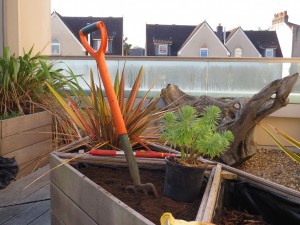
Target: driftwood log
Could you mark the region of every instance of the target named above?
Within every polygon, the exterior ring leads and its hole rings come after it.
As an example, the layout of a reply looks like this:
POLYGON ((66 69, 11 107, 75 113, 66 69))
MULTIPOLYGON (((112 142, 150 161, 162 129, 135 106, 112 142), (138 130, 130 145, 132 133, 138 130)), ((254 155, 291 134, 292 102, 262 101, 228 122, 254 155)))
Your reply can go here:
POLYGON ((222 111, 222 121, 218 127, 219 131, 226 129, 231 130, 234 136, 234 141, 228 150, 219 157, 221 161, 228 165, 236 165, 241 163, 256 153, 253 137, 253 133, 257 122, 261 121, 266 116, 287 105, 288 101, 288 97, 294 86, 298 78, 299 74, 297 73, 292 75, 273 81, 259 92, 250 98, 246 97, 232 98, 215 98, 203 95, 198 97, 188 95, 179 89, 178 86, 170 84, 161 91, 161 96, 164 102, 167 106, 176 107, 183 105, 190 105, 196 108, 199 113, 208 105, 214 105, 220 107, 222 111))

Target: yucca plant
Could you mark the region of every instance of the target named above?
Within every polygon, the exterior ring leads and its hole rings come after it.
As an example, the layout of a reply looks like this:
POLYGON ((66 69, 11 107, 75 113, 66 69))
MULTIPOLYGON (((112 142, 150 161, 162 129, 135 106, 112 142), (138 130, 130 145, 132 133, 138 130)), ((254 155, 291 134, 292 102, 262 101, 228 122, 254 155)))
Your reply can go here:
POLYGON ((160 138, 172 146, 181 150, 181 161, 185 164, 193 164, 197 162, 197 157, 201 155, 210 157, 211 158, 218 156, 227 149, 234 138, 231 131, 226 131, 218 132, 217 127, 220 117, 221 109, 215 106, 207 106, 200 115, 197 115, 196 110, 194 107, 187 105, 178 110, 178 112, 167 112, 163 121, 163 132, 160 138))
MULTIPOLYGON (((272 139, 281 150, 293 160, 297 162, 298 163, 300 163, 300 156, 297 154, 293 152, 283 145, 278 138, 276 138, 274 134, 268 129, 264 126, 260 124, 257 125, 262 128, 272 139)), ((271 128, 275 131, 277 135, 290 143, 298 149, 300 150, 300 142, 296 140, 290 136, 282 132, 276 128, 273 127, 271 128)))
POLYGON ((48 81, 56 89, 62 87, 65 83, 69 81, 63 74, 61 69, 53 69, 54 63, 50 63, 39 53, 32 55, 33 48, 32 48, 22 56, 9 55, 9 48, 4 48, 3 56, 0 60, 0 115, 6 115, 17 111, 20 115, 24 115, 26 110, 33 112, 36 105, 35 103, 41 103, 41 95, 45 93, 50 93, 44 81, 48 81))
MULTIPOLYGON (((90 69, 90 83, 87 83, 89 90, 85 90, 78 84, 76 90, 72 87, 66 92, 63 95, 56 91, 48 82, 48 87, 67 113, 69 117, 84 135, 89 136, 92 147, 99 145, 101 143, 107 143, 100 148, 107 149, 119 149, 120 145, 116 131, 115 124, 108 104, 104 95, 100 80, 101 80, 99 73, 98 76, 99 85, 95 85, 94 76, 90 69)), ((119 103, 120 107, 132 146, 136 145, 138 143, 146 147, 141 137, 142 134, 156 121, 162 118, 163 112, 158 109, 157 104, 160 98, 156 97, 147 102, 147 98, 151 89, 138 101, 137 96, 142 78, 143 69, 141 68, 132 88, 127 100, 125 98, 125 65, 122 72, 121 81, 118 71, 115 78, 114 87, 119 103)))

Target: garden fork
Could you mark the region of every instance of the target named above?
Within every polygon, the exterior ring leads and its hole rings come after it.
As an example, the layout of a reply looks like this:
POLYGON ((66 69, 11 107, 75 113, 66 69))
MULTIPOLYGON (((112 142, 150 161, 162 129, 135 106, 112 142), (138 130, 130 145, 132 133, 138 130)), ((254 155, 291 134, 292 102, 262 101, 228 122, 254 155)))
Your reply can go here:
POLYGON ((133 186, 127 186, 125 190, 132 190, 135 192, 142 190, 146 194, 147 194, 148 189, 153 191, 154 194, 157 198, 158 196, 155 186, 151 183, 141 184, 139 170, 136 160, 134 156, 133 152, 125 124, 118 102, 107 67, 105 60, 105 54, 107 46, 107 32, 104 24, 102 21, 98 21, 83 28, 79 31, 81 41, 84 47, 91 56, 96 60, 97 64, 103 84, 111 110, 114 121, 115 121, 117 134, 120 139, 125 155, 129 168, 131 176, 133 180, 133 186), (99 30, 101 35, 101 43, 99 48, 97 51, 90 46, 85 36, 97 30, 99 30))

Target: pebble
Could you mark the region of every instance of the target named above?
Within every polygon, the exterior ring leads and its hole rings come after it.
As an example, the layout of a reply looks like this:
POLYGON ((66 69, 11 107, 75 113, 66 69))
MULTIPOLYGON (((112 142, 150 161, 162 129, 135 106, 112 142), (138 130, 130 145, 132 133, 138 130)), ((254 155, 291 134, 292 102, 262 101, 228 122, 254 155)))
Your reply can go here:
POLYGON ((294 161, 289 157, 282 151, 277 149, 269 149, 261 148, 257 149, 257 153, 248 160, 240 165, 236 167, 236 168, 265 179, 279 184, 295 190, 300 191, 300 164, 294 161))

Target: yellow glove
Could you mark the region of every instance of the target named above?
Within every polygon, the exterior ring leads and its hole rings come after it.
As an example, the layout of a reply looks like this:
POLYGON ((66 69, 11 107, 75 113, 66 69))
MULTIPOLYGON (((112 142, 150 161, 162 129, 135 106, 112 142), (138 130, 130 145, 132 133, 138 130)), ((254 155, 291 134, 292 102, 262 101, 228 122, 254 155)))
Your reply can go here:
POLYGON ((197 221, 193 221, 189 222, 182 220, 178 220, 173 217, 171 213, 165 213, 161 216, 160 221, 161 225, 214 225, 211 223, 201 222, 197 221))

